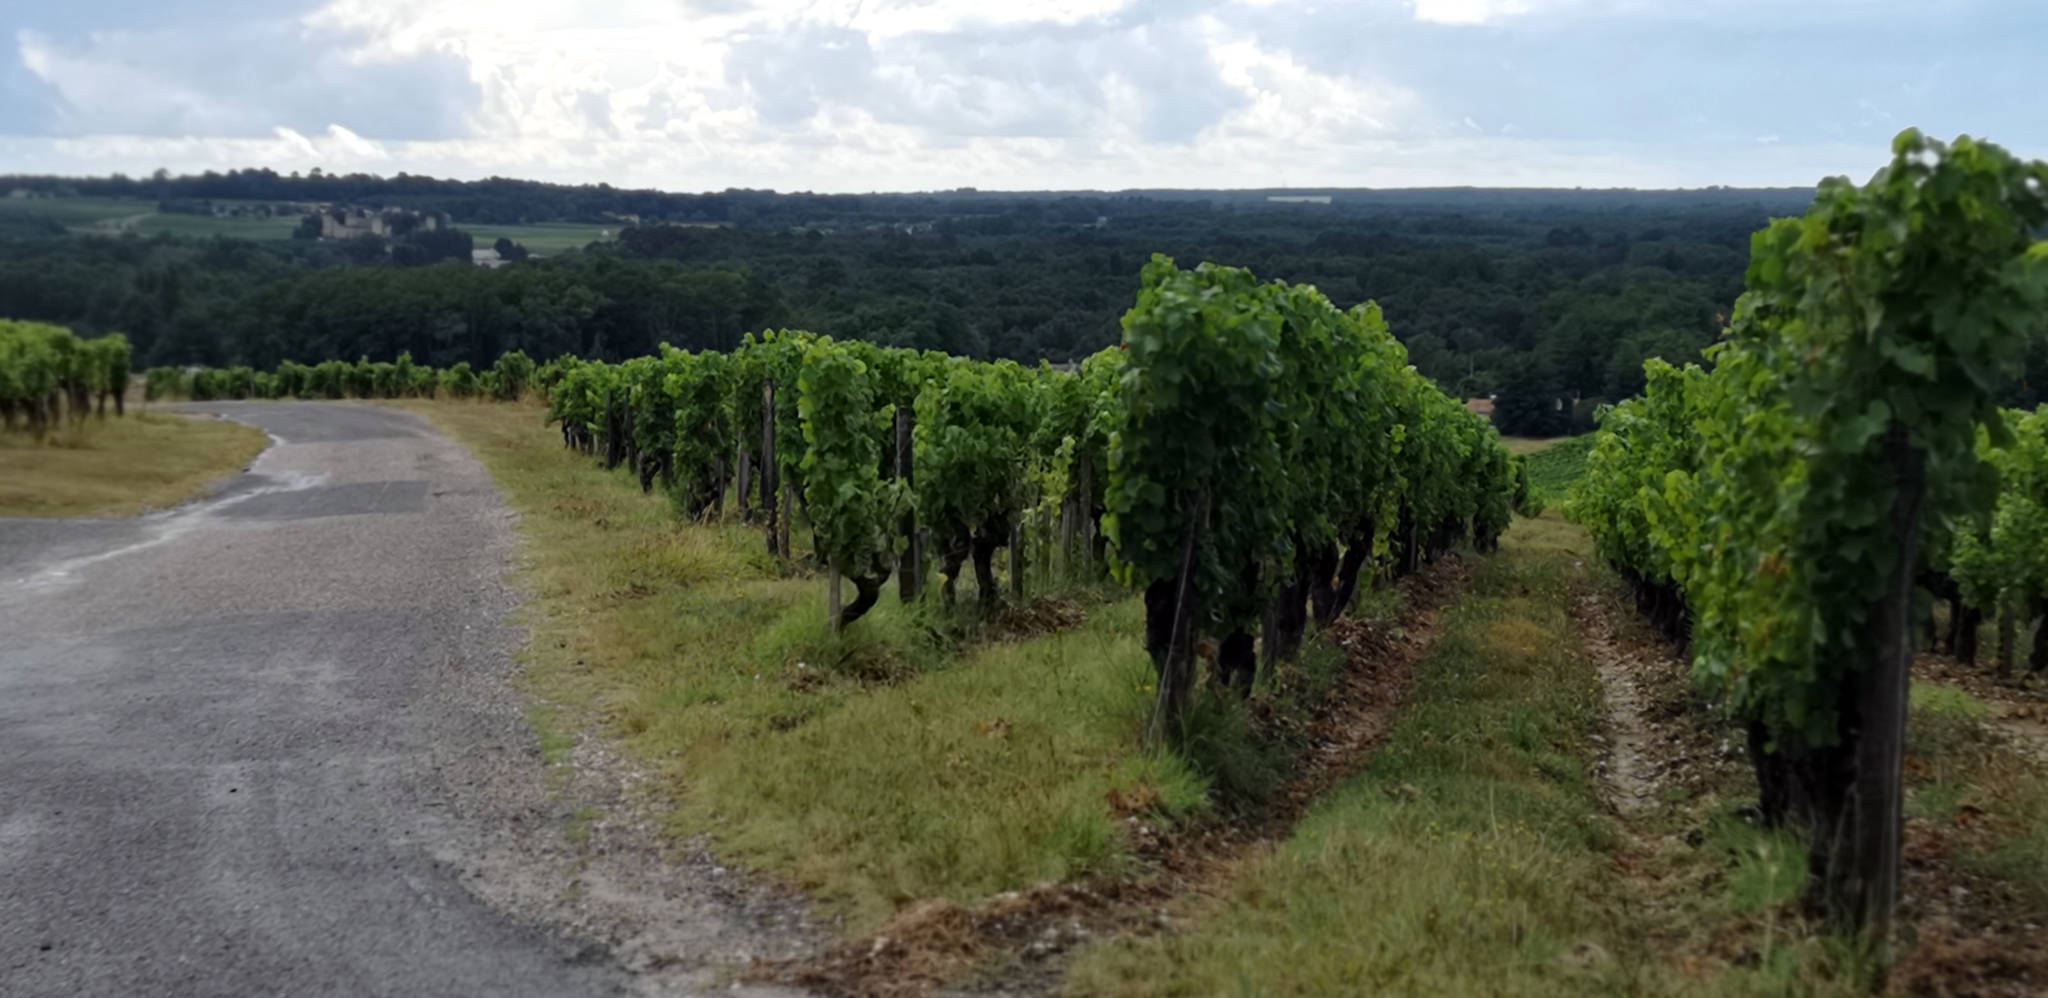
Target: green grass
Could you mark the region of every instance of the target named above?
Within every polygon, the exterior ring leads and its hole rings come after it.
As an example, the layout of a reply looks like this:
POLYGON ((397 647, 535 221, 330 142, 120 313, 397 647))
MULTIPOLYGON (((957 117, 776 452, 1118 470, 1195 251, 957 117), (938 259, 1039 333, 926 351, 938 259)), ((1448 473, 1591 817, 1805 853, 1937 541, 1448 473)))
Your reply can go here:
POLYGON ((2004 788, 2008 791, 1997 806, 2003 825, 1989 846, 1967 852, 1962 861, 1971 869, 2012 882, 2021 889, 2039 911, 2048 915, 2048 783, 2036 773, 2030 777, 2006 765, 2003 772, 1983 781, 1988 789, 2004 788))
POLYGON ((1111 943, 1082 955, 1069 980, 1074 992, 1144 995, 1413 993, 1575 993, 1616 982, 1620 970, 1608 959, 1569 969, 1574 953, 1614 953, 1625 941, 1604 904, 1612 830, 1600 814, 1585 759, 1601 703, 1592 666, 1576 655, 1571 620, 1563 613, 1570 553, 1559 542, 1570 526, 1542 522, 1509 532, 1504 554, 1484 564, 1472 594, 1453 607, 1438 645, 1421 664, 1411 705, 1367 768, 1311 811, 1289 840, 1242 871, 1225 908, 1190 933, 1111 943))
POLYGON ((1918 681, 1913 685, 1908 731, 1909 774, 1907 807, 1909 815, 1944 823, 1956 822, 1967 809, 1984 828, 1983 836, 1966 842, 1957 856, 1964 868, 2011 882, 2048 916, 2048 775, 1997 741, 1988 725, 1989 705, 1957 687, 1918 681))
POLYGON ((1533 491, 1547 505, 1556 505, 1563 500, 1571 488, 1584 474, 1585 460, 1595 437, 1589 434, 1560 440, 1532 453, 1526 461, 1533 491))
POLYGON ((1112 790, 1134 799, 1157 799, 1170 814, 1201 808, 1205 788, 1183 762, 1135 752, 1152 673, 1136 637, 1140 630, 1135 604, 1128 601, 1102 608, 1077 631, 1026 642, 988 646, 914 680, 850 695, 790 694, 788 673, 722 677, 715 690, 697 682, 675 682, 663 695, 664 709, 644 737, 653 745, 685 745, 676 775, 692 783, 688 803, 676 817, 677 831, 711 828, 728 848, 853 903, 859 922, 871 921, 916 898, 943 897, 958 901, 1106 869, 1124 854, 1118 816, 1109 803, 1112 790), (734 715, 751 697, 760 701, 748 714, 734 715))
POLYGON ((47 217, 75 231, 97 233, 131 231, 145 236, 160 233, 192 238, 205 238, 217 235, 253 240, 288 239, 300 220, 297 216, 262 218, 238 218, 176 213, 158 213, 156 200, 95 197, 64 197, 45 199, 22 199, 0 198, 0 214, 47 217))
POLYGON ((0 516, 132 515, 150 509, 166 508, 192 498, 240 472, 268 445, 268 438, 258 429, 222 420, 143 412, 132 405, 126 417, 88 418, 82 425, 65 427, 39 443, 23 430, 0 432, 0 516))
POLYGON ((154 214, 157 206, 155 200, 96 197, 72 197, 19 199, 0 197, 0 214, 47 217, 67 227, 78 228, 140 214, 154 214))
POLYGON ((1804 850, 1791 836, 1758 830, 1720 810, 1677 807, 1652 814, 1647 858, 1604 813, 1590 768, 1602 708, 1597 669, 1583 657, 1567 608, 1574 593, 1608 582, 1590 562, 1583 530, 1551 514, 1517 523, 1447 618, 1443 637, 1421 664, 1409 708, 1367 767, 1314 807, 1285 842, 1245 863, 1231 892, 1179 933, 1107 941, 1082 952, 1069 975, 1071 993, 1135 995, 1318 995, 1847 994, 1841 953, 1783 913, 1804 885, 1804 850), (1726 959, 1729 941, 1752 954, 1746 962, 1726 959), (1687 822, 1708 819, 1689 848, 1687 822))
POLYGON ((535 253, 551 254, 585 247, 588 243, 615 237, 620 225, 597 225, 581 223, 549 222, 526 225, 476 225, 457 223, 457 227, 472 234, 477 248, 490 248, 499 237, 510 239, 535 253))
POLYGON ((289 239, 301 220, 297 215, 265 218, 242 218, 176 213, 157 213, 139 220, 132 230, 145 236, 161 233, 190 238, 209 238, 217 236, 256 241, 289 239))
POLYGON ((1126 853, 1116 800, 1148 802, 1165 821, 1205 808, 1208 783, 1189 762, 1135 748, 1152 696, 1135 600, 1094 601, 1085 624, 1065 634, 962 643, 959 623, 886 594, 874 611, 836 638, 824 628, 822 580, 785 576, 763 555, 759 533, 734 525, 681 525, 662 497, 642 495, 629 477, 562 449, 534 406, 439 402, 414 404, 482 459, 519 515, 524 544, 519 579, 531 595, 521 618, 530 634, 524 683, 545 705, 533 716, 552 757, 563 758, 565 733, 592 720, 658 776, 679 803, 667 823, 675 835, 711 834, 718 851, 806 887, 849 916, 850 931, 874 927, 905 902, 932 896, 964 901, 1002 890, 1114 868, 1126 853))
POLYGON ((581 846, 588 843, 591 833, 591 826, 599 819, 603 817, 604 812, 598 808, 586 806, 577 809, 569 815, 564 824, 564 838, 572 845, 581 846))

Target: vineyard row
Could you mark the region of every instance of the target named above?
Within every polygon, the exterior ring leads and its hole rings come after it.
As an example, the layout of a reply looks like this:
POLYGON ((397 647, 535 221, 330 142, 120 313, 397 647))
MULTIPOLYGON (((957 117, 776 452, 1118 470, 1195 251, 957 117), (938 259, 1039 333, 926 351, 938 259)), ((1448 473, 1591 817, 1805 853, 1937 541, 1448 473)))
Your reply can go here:
POLYGON ((1311 620, 1332 621, 1367 577, 1408 573, 1466 538, 1490 548, 1527 492, 1526 480, 1488 423, 1415 372, 1375 305, 1340 311, 1314 288, 1259 282, 1244 270, 1205 264, 1188 271, 1161 256, 1147 266, 1121 342, 1068 369, 979 361, 788 331, 764 331, 729 353, 673 350, 613 364, 562 357, 540 365, 513 353, 479 375, 461 366, 438 372, 399 360, 149 373, 150 393, 212 398, 475 396, 516 399, 529 385, 543 394, 565 445, 636 474, 644 490, 664 489, 685 517, 719 514, 730 496, 772 555, 793 560, 791 525, 808 524, 811 556, 826 575, 828 624, 836 630, 861 618, 894 576, 901 599, 917 600, 932 567, 948 606, 965 571, 974 572, 980 613, 999 605, 998 556, 1006 552, 1013 599, 1031 572, 1108 573, 1145 596, 1147 648, 1160 672, 1158 717, 1168 725, 1185 716, 1197 645, 1211 646, 1224 685, 1248 690, 1262 644, 1268 662, 1294 655, 1311 620))
POLYGON ((0 431, 26 430, 40 437, 64 420, 79 423, 96 408, 103 417, 110 399, 117 415, 125 415, 125 391, 129 381, 132 355, 128 340, 118 333, 85 340, 60 326, 0 319, 0 431))
MULTIPOLYGON (((1893 161, 1865 185, 1828 179, 1805 217, 1778 220, 1754 236, 1745 292, 1706 367, 1648 362, 1646 394, 1604 412, 1583 480, 1566 506, 1625 579, 1654 623, 1692 650, 1695 677, 1745 723, 1766 818, 1807 832, 1815 898, 1839 924, 1867 931, 1881 949, 1898 895, 1905 723, 1910 664, 1928 612, 1922 591, 1954 601, 1958 647, 1974 647, 1975 620, 1994 608, 2041 615, 2048 575, 2048 414, 2003 412, 1995 404, 2048 313, 2048 244, 2034 241, 2048 224, 2048 167, 1965 137, 1946 145, 1909 130, 1896 139, 1893 161)), ((2035 665, 2048 661, 2037 639, 2035 665)))

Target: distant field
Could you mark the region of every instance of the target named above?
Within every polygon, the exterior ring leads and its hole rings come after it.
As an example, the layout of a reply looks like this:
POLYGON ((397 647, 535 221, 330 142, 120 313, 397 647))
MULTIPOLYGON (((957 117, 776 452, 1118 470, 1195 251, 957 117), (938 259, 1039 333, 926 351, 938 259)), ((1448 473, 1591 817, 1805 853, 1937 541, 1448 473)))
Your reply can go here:
POLYGON ((554 222, 529 225, 468 225, 457 222, 457 227, 472 234, 477 248, 488 248, 500 237, 508 238, 535 253, 547 254, 582 248, 591 242, 605 239, 619 231, 617 226, 554 222))
MULTIPOLYGON (((155 200, 138 198, 70 197, 43 199, 17 199, 0 197, 0 215, 35 215, 47 217, 75 231, 104 233, 129 230, 145 236, 162 233, 180 237, 205 238, 217 235, 256 241, 289 239, 299 217, 244 218, 158 213, 155 200)), ((508 238, 539 254, 555 254, 615 236, 618 227, 581 223, 553 222, 528 225, 457 225, 474 236, 478 248, 490 247, 500 237, 508 238)))
POLYGON ((181 214, 154 213, 137 220, 131 229, 146 236, 158 233, 203 238, 219 235, 255 241, 288 239, 300 221, 296 215, 266 218, 239 218, 181 214))
POLYGON ((132 231, 146 236, 159 233, 200 238, 220 235, 253 240, 286 239, 298 222, 298 217, 240 218, 158 213, 155 200, 139 198, 63 197, 46 199, 0 198, 0 213, 44 216, 75 231, 101 233, 132 231))
POLYGON ((1528 469, 1532 488, 1545 503, 1554 505, 1562 501, 1571 488, 1585 474, 1585 460, 1594 440, 1594 434, 1543 441, 1546 446, 1520 451, 1528 454, 1528 469))
POLYGON ((80 228, 140 214, 154 214, 156 205, 152 200, 80 197, 41 199, 20 199, 0 197, 0 213, 12 215, 36 215, 50 218, 68 227, 80 228))

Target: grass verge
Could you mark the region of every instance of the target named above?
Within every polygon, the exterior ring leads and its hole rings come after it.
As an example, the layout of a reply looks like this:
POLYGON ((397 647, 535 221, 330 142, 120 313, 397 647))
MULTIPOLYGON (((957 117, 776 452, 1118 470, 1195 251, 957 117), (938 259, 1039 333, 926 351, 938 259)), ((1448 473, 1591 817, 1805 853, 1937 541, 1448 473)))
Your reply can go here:
POLYGON ((1857 993, 1864 972, 1847 948, 1813 932, 1795 909, 1805 878, 1805 848, 1793 835, 1757 829, 1738 816, 1742 770, 1687 762, 1726 753, 1681 737, 1661 762, 1671 772, 1694 771, 1634 824, 1612 818, 1593 766, 1602 755, 1603 699, 1597 667, 1587 659, 1570 612, 1576 596, 1613 583, 1593 562, 1585 533, 1553 512, 1514 524, 1498 555, 1483 564, 1471 593, 1451 609, 1440 643, 1420 664, 1408 710, 1370 764, 1313 809, 1286 841, 1238 870, 1231 892, 1179 934, 1110 940, 1081 954, 1067 979, 1070 993, 1137 995, 1505 994, 1812 995, 1857 993))
POLYGON ((1136 802, 1168 821, 1206 807, 1208 780, 1179 758, 1137 752, 1137 736, 1150 704, 1150 676, 1134 601, 1096 599, 1080 625, 1020 640, 974 631, 926 606, 900 604, 893 592, 841 637, 825 633, 821 580, 787 576, 763 554, 759 534, 742 526, 681 524, 663 497, 643 495, 631 478, 564 450, 536 407, 436 401, 410 404, 480 457, 521 519, 527 690, 545 705, 530 713, 557 759, 569 734, 594 723, 652 772, 677 803, 668 826, 677 835, 709 834, 718 853, 792 880, 847 915, 850 932, 871 928, 909 900, 935 897, 964 902, 999 891, 1111 868, 1126 855, 1120 807, 1136 802))
POLYGON ((165 508, 190 499, 245 468, 269 443, 262 431, 231 421, 132 411, 126 417, 90 418, 76 427, 65 427, 40 443, 24 432, 0 432, 0 462, 9 472, 0 478, 0 516, 132 515, 150 509, 165 508))
POLYGON ((1586 760, 1601 703, 1592 666, 1578 656, 1565 593, 1575 572, 1573 550, 1560 538, 1569 525, 1537 520, 1509 532, 1501 554, 1483 564, 1472 593, 1451 609, 1441 641, 1421 664, 1409 707, 1370 764, 1309 813, 1286 843, 1249 863, 1223 909, 1185 934, 1112 942, 1082 955, 1070 973, 1070 990, 1092 994, 1580 993, 1618 974, 1613 963, 1597 955, 1615 951, 1624 934, 1604 900, 1612 893, 1606 857, 1613 831, 1601 814, 1586 760))

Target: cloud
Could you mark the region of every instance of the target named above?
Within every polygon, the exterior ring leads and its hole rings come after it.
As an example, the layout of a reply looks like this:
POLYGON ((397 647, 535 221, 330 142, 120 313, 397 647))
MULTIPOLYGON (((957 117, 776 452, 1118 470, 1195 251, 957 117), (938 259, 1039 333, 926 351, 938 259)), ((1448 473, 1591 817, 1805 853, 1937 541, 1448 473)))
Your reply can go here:
POLYGON ((1896 0, 1470 0, 1065 0, 1005 4, 960 0, 316 0, 297 12, 241 0, 231 13, 127 21, 102 0, 83 0, 70 22, 15 24, 16 66, 0 65, 0 149, 15 168, 140 172, 256 165, 476 176, 498 174, 694 189, 741 186, 831 190, 937 187, 1214 186, 1531 183, 1560 184, 1809 183, 1825 172, 1868 172, 1898 126, 1987 134, 2024 152, 2048 152, 2048 123, 2034 113, 2034 55, 2048 38, 2048 7, 2029 0, 1954 0, 1938 9, 1896 0))
POLYGON ((1378 139, 1295 147, 1276 146, 1261 135, 1224 134, 1203 145, 1197 154, 1153 158, 1153 148, 1129 140, 968 139, 935 154, 917 137, 859 112, 843 112, 821 120, 810 144, 757 145, 707 149, 672 143, 633 141, 590 142, 573 147, 542 140, 501 141, 478 139, 390 142, 330 134, 238 139, 178 139, 113 136, 49 139, 0 136, 0 162, 32 165, 33 172, 145 174, 160 164, 191 171, 263 166, 283 171, 411 173, 474 179, 493 175, 691 191, 744 187, 851 192, 948 189, 976 184, 985 188, 1118 190, 1136 187, 1405 187, 1446 185, 1584 187, 1768 186, 1842 173, 1864 177, 1883 159, 1883 150, 1860 145, 1744 146, 1736 159, 1710 159, 1699 149, 1675 149, 1655 158, 1625 141, 1573 143, 1494 137, 1378 139))
POLYGON ((1448 24, 1480 24, 1527 12, 1529 5, 1523 0, 1413 0, 1414 15, 1417 20, 1448 24))
POLYGON ((73 134, 115 133, 170 136, 197 135, 245 136, 262 134, 280 126, 314 130, 337 123, 393 138, 436 138, 462 134, 475 96, 461 62, 446 53, 425 53, 403 60, 360 62, 353 57, 346 38, 319 35, 289 21, 246 21, 231 24, 97 32, 71 43, 28 29, 16 32, 19 64, 48 90, 50 131, 73 134))

